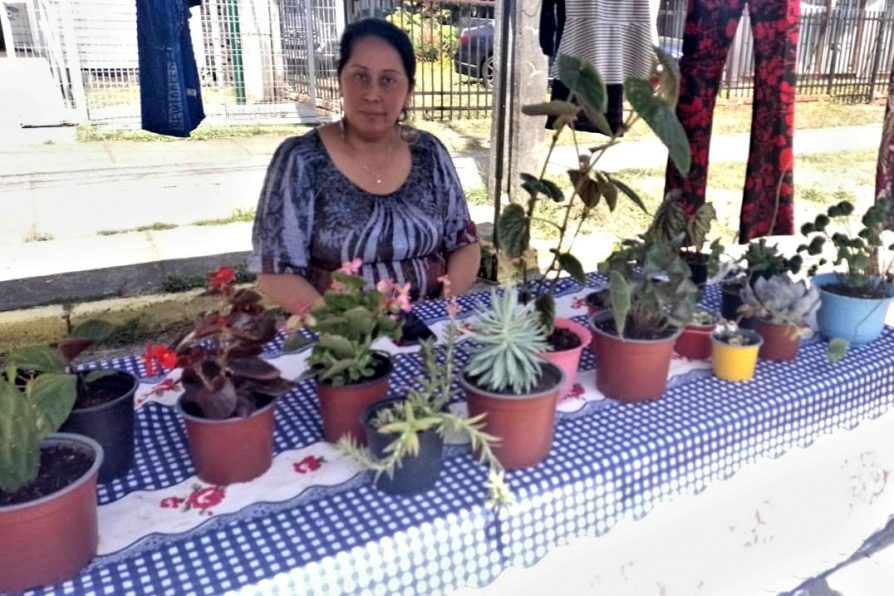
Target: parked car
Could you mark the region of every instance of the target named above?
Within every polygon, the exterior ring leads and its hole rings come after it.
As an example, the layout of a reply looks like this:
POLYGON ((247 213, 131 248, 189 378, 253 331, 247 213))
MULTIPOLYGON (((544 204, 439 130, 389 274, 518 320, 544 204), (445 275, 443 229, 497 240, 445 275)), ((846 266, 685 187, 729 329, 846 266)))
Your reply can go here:
POLYGON ((482 80, 487 88, 491 89, 493 85, 494 66, 493 62, 494 48, 494 25, 491 23, 462 30, 454 59, 455 72, 482 80))
MULTIPOLYGON (((487 24, 462 30, 457 48, 454 57, 454 69, 458 73, 482 80, 487 88, 491 89, 493 85, 494 67, 493 59, 494 53, 494 26, 492 22, 487 24)), ((667 37, 659 37, 659 46, 669 53, 674 59, 679 60, 682 56, 682 39, 667 37)))

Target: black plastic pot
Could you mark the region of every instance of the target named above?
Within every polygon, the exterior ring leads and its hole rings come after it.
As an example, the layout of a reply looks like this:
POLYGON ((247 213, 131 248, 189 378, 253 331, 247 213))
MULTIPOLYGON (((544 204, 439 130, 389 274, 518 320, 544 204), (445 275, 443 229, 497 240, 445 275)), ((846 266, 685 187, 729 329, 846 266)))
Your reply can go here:
POLYGON ((690 276, 692 281, 696 286, 701 287, 706 283, 708 276, 708 268, 707 263, 693 262, 688 263, 691 272, 690 276))
MULTIPOLYGON (((734 321, 739 317, 738 310, 742 303, 741 294, 742 286, 738 284, 721 284, 721 300, 720 311, 723 318, 730 321, 734 321)), ((754 323, 752 317, 739 319, 738 325, 740 328, 751 329, 754 323)))
MULTIPOLYGON (((97 388, 118 396, 100 404, 82 408, 76 406, 59 431, 84 435, 93 439, 100 444, 104 452, 104 460, 99 472, 99 483, 107 482, 127 474, 134 462, 134 395, 139 383, 138 379, 129 372, 117 370, 90 383, 91 388, 97 388)), ((77 374, 82 380, 88 373, 82 372, 77 374)))
MULTIPOLYGON (((390 478, 387 474, 380 474, 375 483, 376 488, 387 494, 403 496, 411 496, 425 492, 435 485, 439 477, 443 460, 442 455, 443 439, 434 428, 419 434, 420 452, 414 456, 405 456, 390 478)), ((396 438, 396 434, 382 434, 371 426, 370 421, 378 410, 387 406, 404 401, 403 398, 389 398, 375 403, 364 410, 360 420, 367 434, 368 447, 374 456, 380 459, 384 457, 385 448, 396 438)))

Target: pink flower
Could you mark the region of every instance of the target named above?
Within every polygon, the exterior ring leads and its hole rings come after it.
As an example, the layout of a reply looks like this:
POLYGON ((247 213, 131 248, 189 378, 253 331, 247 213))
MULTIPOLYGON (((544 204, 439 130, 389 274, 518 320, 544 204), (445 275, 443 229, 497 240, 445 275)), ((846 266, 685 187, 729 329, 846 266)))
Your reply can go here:
POLYGON ((404 312, 410 312, 412 308, 410 300, 410 294, 411 284, 408 282, 397 288, 398 293, 395 299, 398 304, 400 309, 404 312))
POLYGON ((451 319, 455 319, 461 311, 461 307, 457 302, 455 297, 451 297, 448 303, 445 308, 448 315, 451 319))
POLYGON ((363 262, 360 258, 356 258, 351 261, 346 262, 342 264, 338 271, 345 274, 352 275, 357 275, 362 267, 363 262))

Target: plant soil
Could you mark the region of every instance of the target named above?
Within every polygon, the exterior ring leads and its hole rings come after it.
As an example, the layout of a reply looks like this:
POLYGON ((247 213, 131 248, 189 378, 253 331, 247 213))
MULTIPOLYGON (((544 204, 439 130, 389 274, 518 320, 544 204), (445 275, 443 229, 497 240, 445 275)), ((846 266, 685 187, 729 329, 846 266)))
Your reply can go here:
POLYGON ((68 486, 81 477, 93 465, 94 457, 80 450, 67 447, 54 446, 42 449, 40 453, 40 465, 37 479, 33 482, 12 493, 8 493, 0 490, 0 507, 30 502, 51 494, 68 486))
POLYGON ((562 329, 556 328, 553 332, 547 339, 547 341, 553 349, 553 351, 563 351, 576 348, 581 345, 580 338, 572 331, 568 329, 562 329))
POLYGON ((115 400, 128 392, 132 386, 129 378, 118 375, 108 375, 89 383, 82 381, 86 372, 81 374, 78 385, 77 398, 73 409, 85 409, 101 405, 115 400))

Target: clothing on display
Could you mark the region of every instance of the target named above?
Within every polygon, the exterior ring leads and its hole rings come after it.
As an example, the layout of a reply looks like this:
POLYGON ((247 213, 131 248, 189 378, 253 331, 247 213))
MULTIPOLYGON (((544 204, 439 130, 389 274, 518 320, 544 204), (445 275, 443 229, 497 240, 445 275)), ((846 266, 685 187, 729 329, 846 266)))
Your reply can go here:
MULTIPOLYGON (((884 117, 882 137, 877 164, 876 179, 876 201, 894 200, 894 69, 892 69, 888 89, 888 98, 884 117)), ((894 216, 887 223, 889 229, 894 229, 894 216)))
POLYGON ((794 107, 799 14, 799 0, 690 0, 687 11, 680 68, 682 80, 677 113, 691 143, 692 163, 688 177, 683 178, 669 159, 667 168, 665 194, 680 189, 683 201, 692 209, 704 204, 708 172, 708 159, 713 113, 727 55, 746 4, 749 10, 754 51, 754 87, 751 138, 740 220, 739 241, 743 243, 759 236, 794 233, 793 177, 793 157, 794 107))
POLYGON ((188 137, 204 118, 200 82, 189 30, 190 6, 198 4, 200 0, 157 0, 137 2, 137 30, 142 128, 148 131, 171 136, 188 137))
MULTIPOLYGON (((607 86, 608 108, 605 115, 613 133, 617 133, 623 122, 623 83, 626 78, 647 78, 651 71, 654 58, 653 46, 657 37, 655 26, 656 0, 543 0, 541 7, 539 39, 542 51, 551 58, 553 81, 551 99, 565 101, 569 96, 569 90, 556 78, 557 72, 556 58, 560 53, 587 60, 599 72, 607 86)), ((579 114, 574 129, 589 132, 601 132, 585 115, 579 114)), ((547 120, 546 128, 553 128, 555 118, 551 117, 547 120)))

